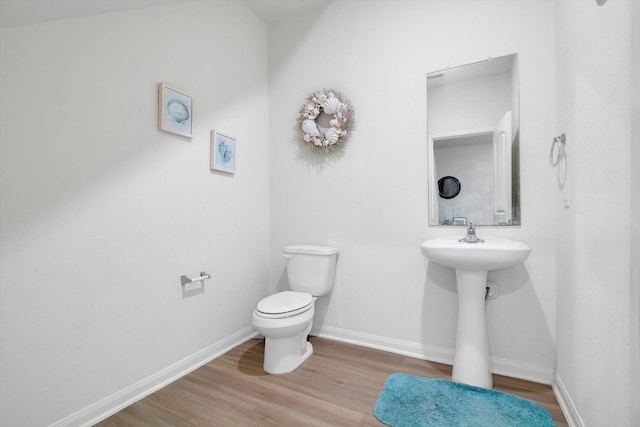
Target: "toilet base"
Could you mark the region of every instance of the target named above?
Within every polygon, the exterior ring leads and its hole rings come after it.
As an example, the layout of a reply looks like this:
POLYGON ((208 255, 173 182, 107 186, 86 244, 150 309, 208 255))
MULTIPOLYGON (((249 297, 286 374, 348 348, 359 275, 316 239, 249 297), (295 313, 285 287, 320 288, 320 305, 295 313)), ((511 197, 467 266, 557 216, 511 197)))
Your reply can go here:
POLYGON ((252 323, 255 329, 265 337, 265 343, 263 369, 270 374, 284 374, 292 372, 304 362, 313 352, 313 347, 307 340, 309 332, 311 331, 314 313, 314 305, 305 312, 290 317, 271 319, 259 317, 254 310, 252 323))
POLYGON ((305 336, 305 342, 301 347, 299 343, 294 343, 291 339, 281 340, 269 338, 265 338, 265 347, 263 368, 265 372, 274 375, 281 375, 289 373, 298 368, 304 361, 310 357, 313 352, 313 347, 311 343, 307 341, 305 336), (291 349, 292 344, 299 348, 291 349))

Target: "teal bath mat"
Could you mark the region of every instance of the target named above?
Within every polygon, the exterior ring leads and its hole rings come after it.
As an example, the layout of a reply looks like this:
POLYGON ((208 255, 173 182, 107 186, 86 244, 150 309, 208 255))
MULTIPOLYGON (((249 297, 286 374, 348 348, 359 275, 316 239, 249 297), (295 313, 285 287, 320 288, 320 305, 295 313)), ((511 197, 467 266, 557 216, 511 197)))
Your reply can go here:
POLYGON ((556 425, 547 411, 540 406, 528 400, 512 395, 493 390, 468 385, 446 380, 424 378, 403 373, 395 373, 388 377, 373 410, 375 416, 385 424, 395 427, 523 427, 552 427, 556 425))

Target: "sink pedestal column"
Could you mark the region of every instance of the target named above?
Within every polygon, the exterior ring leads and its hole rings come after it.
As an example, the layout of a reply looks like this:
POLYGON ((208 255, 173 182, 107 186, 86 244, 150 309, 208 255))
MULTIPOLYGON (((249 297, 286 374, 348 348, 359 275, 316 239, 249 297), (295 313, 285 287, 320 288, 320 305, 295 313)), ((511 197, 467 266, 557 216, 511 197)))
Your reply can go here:
POLYGON ((491 389, 493 384, 489 360, 489 345, 485 311, 485 299, 486 293, 487 271, 466 271, 456 269, 456 273, 458 296, 458 321, 452 379, 454 381, 491 389))

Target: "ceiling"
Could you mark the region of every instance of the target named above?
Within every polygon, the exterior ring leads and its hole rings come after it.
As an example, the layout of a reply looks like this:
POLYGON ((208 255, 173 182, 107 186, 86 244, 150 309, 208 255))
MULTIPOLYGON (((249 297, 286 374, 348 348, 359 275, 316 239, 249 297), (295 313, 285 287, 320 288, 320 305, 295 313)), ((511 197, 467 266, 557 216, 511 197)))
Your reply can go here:
MULTIPOLYGON (((130 9, 136 9, 174 3, 186 2, 194 0, 0 0, 0 28, 30 24, 40 22, 109 13, 130 9)), ((258 16, 266 22, 270 24, 291 16, 310 8, 324 5, 333 0, 241 0, 258 16)))
POLYGON ((133 9, 180 2, 189 0, 0 0, 0 28, 30 24, 40 22, 109 13, 129 9, 133 9))
POLYGON ((291 17, 301 12, 326 5, 334 0, 242 0, 254 13, 266 22, 270 24, 278 21, 282 19, 291 17))

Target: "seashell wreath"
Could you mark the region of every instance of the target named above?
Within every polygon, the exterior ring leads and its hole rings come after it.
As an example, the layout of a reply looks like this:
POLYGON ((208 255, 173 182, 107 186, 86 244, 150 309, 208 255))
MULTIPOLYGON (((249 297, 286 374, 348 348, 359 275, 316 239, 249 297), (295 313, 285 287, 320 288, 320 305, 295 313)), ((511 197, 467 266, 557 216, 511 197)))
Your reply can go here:
POLYGON ((305 145, 313 151, 320 152, 330 152, 346 141, 353 127, 353 120, 354 112, 350 102, 341 92, 331 89, 316 91, 308 96, 298 115, 297 128, 305 145), (328 121, 329 128, 318 124, 318 120, 323 113, 333 117, 328 121))

